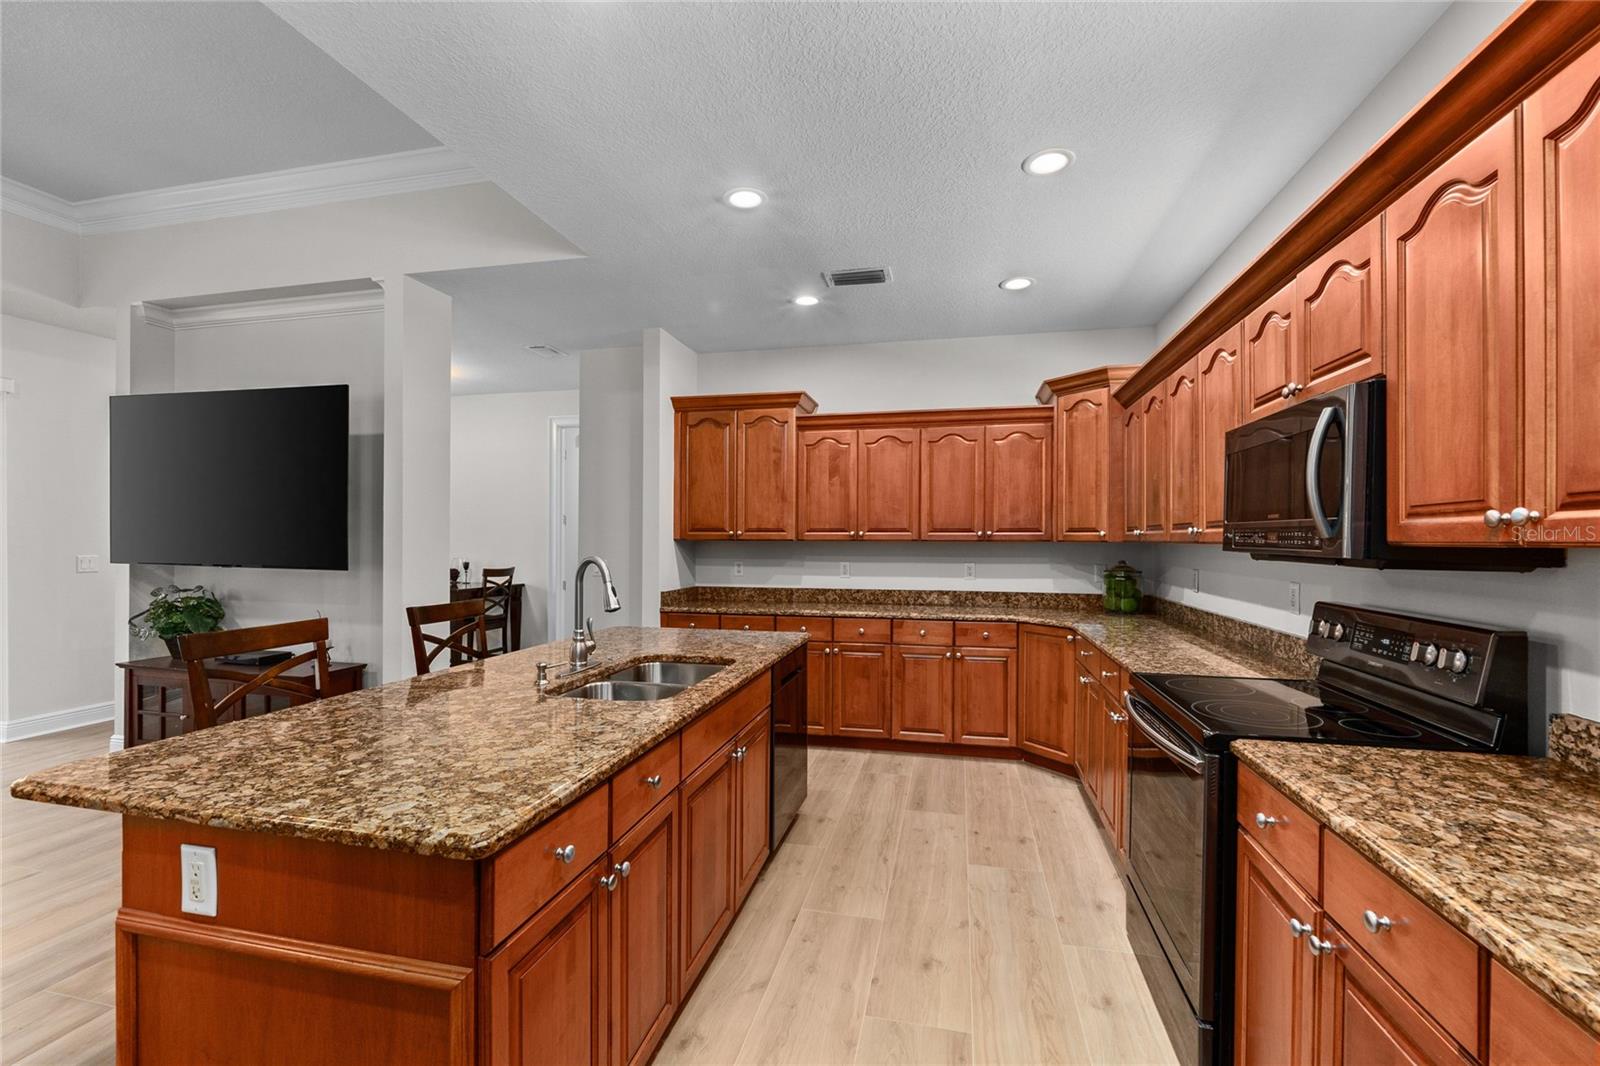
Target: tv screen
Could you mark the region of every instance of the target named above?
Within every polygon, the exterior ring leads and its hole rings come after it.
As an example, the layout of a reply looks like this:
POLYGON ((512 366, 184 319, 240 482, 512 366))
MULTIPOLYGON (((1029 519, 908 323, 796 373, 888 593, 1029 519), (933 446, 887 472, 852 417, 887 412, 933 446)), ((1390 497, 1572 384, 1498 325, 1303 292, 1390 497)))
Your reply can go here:
POLYGON ((110 401, 111 555, 112 562, 329 570, 348 569, 349 386, 324 386, 112 396, 110 401))

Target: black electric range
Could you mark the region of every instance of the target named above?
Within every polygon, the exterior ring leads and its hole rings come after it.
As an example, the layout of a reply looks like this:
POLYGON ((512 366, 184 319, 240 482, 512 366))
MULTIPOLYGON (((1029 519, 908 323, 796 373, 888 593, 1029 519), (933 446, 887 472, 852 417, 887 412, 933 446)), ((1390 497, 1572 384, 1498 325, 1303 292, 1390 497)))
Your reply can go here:
POLYGON ((1528 751, 1527 644, 1526 634, 1321 602, 1313 611, 1306 647, 1321 660, 1314 680, 1134 674, 1124 704, 1131 720, 1127 812, 1128 933, 1181 1062, 1206 1065, 1231 1062, 1236 764, 1228 745, 1244 738, 1518 754, 1528 751))

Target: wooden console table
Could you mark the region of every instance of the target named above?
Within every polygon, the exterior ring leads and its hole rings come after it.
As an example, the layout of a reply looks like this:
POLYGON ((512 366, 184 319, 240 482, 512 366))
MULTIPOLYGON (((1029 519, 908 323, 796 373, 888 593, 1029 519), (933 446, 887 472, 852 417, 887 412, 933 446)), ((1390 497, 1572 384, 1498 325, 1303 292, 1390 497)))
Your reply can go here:
MULTIPOLYGON (((116 663, 124 672, 123 742, 125 748, 187 732, 188 713, 183 695, 188 673, 182 659, 161 657, 116 663), (169 690, 176 690, 176 696, 169 696, 169 690)), ((364 687, 365 663, 331 662, 328 696, 344 694, 364 687)), ((284 676, 310 679, 315 665, 308 663, 285 672, 284 676)), ((228 670, 242 671, 249 668, 229 663, 228 670)), ((227 682, 213 682, 221 687, 227 682)))

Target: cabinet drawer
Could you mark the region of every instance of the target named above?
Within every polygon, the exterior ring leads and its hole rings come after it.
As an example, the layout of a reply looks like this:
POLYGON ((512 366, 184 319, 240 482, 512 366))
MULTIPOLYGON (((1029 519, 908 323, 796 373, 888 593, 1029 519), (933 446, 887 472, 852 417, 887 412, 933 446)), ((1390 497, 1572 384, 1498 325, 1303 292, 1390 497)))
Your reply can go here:
POLYGON ((1319 825, 1312 817, 1246 766, 1240 765, 1238 772, 1237 797, 1237 820, 1243 831, 1266 851, 1314 899, 1320 898, 1320 873, 1319 825))
POLYGON ((662 798, 670 794, 680 780, 680 734, 675 734, 635 760, 611 778, 611 839, 616 840, 630 829, 662 798))
POLYGON ((891 642, 891 621, 887 619, 861 618, 834 618, 833 639, 838 642, 887 644, 891 642))
POLYGON ((722 614, 720 621, 720 628, 724 630, 765 631, 773 631, 775 627, 775 618, 770 615, 735 614, 722 614))
POLYGON ((681 776, 687 777, 728 742, 753 718, 770 704, 772 682, 770 673, 763 673, 726 700, 681 730, 681 776))
POLYGON ((952 623, 947 621, 896 619, 892 625, 893 643, 907 645, 923 645, 950 646, 953 641, 954 628, 952 623))
POLYGON ((1018 645, 1018 626, 1013 623, 967 622, 956 622, 955 626, 954 643, 963 647, 997 647, 1012 648, 1018 645))
POLYGON ((806 633, 811 641, 832 641, 835 621, 827 617, 797 616, 778 616, 775 621, 776 631, 806 633))
POLYGON ((682 612, 668 612, 662 611, 660 615, 660 625, 665 628, 681 628, 714 629, 719 628, 719 616, 715 614, 706 614, 682 612))
POLYGON ((599 787, 550 820, 484 863, 480 905, 480 950, 486 954, 605 852, 609 844, 609 789, 599 787))
POLYGON ((1480 1000, 1479 948, 1475 944, 1332 833, 1323 834, 1324 910, 1355 943, 1384 969, 1463 1047, 1475 1053, 1478 1047, 1480 1000), (1376 933, 1364 921, 1368 911, 1378 924, 1376 933))

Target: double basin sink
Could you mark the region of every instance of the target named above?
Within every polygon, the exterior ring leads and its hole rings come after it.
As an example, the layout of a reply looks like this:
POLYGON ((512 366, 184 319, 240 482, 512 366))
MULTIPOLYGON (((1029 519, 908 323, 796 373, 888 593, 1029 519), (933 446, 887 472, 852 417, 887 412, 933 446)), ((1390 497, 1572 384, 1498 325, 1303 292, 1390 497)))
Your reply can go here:
POLYGON ((717 664, 659 661, 649 661, 629 667, 565 693, 564 697, 595 700, 646 702, 667 699, 712 676, 725 667, 717 664))

